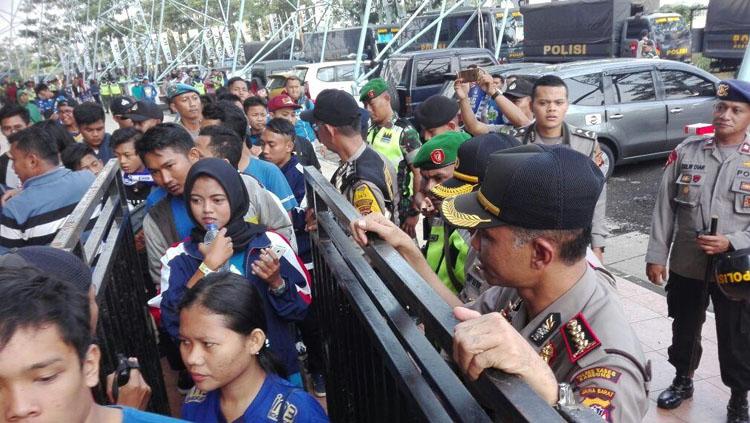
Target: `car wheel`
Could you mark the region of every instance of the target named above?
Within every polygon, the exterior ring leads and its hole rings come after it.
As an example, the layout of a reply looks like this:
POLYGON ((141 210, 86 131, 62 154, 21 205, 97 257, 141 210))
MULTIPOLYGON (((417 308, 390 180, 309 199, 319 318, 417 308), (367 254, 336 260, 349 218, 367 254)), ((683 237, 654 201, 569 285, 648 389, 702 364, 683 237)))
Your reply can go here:
POLYGON ((607 144, 601 142, 599 143, 601 151, 604 153, 604 162, 601 169, 604 174, 607 180, 612 174, 615 166, 615 157, 611 149, 607 144))

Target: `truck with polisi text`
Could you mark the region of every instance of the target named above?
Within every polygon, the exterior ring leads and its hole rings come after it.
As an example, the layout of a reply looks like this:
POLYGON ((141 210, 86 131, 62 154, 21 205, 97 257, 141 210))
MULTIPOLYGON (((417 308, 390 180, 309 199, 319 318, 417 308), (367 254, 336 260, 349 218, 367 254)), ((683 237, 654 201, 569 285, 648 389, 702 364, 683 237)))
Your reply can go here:
POLYGON ((737 68, 741 62, 745 51, 750 41, 750 0, 727 0, 715 1, 709 2, 707 11, 706 22, 703 35, 703 56, 712 59, 712 66, 721 70, 727 70, 737 68))
POLYGON ((639 42, 644 31, 648 32, 648 39, 653 42, 654 53, 660 58, 690 62, 692 52, 690 31, 681 15, 674 13, 630 14, 633 9, 629 0, 561 0, 549 3, 524 4, 520 7, 525 21, 524 34, 524 60, 552 63, 591 59, 621 57, 636 57, 639 42))

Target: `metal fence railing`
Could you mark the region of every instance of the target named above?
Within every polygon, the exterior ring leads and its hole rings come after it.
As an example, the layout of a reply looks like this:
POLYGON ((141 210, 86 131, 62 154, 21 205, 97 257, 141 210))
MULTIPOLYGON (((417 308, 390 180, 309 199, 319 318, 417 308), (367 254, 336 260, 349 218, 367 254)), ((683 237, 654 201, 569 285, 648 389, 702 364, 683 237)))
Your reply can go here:
POLYGON ((97 302, 99 306, 99 321, 97 329, 97 342, 102 349, 101 369, 101 379, 97 389, 97 401, 106 402, 105 375, 115 370, 117 353, 138 358, 143 377, 152 389, 148 410, 168 415, 170 411, 161 366, 156 332, 147 308, 147 285, 145 281, 140 259, 136 251, 130 213, 126 201, 117 161, 113 158, 106 165, 56 236, 51 246, 75 253, 93 268, 93 282, 97 289, 97 302), (98 213, 97 221, 91 230, 87 232, 88 221, 98 213))
POLYGON ((535 422, 575 421, 594 422, 602 420, 587 409, 568 410, 562 413, 551 407, 520 379, 496 370, 486 370, 476 383, 463 380, 440 352, 451 354, 453 326, 457 323, 450 308, 406 262, 396 251, 382 241, 375 240, 363 251, 348 236, 348 225, 359 214, 320 172, 311 167, 305 167, 308 201, 315 210, 319 228, 313 235, 314 276, 313 299, 322 330, 327 372, 327 400, 329 416, 333 422, 397 422, 405 421, 456 422, 520 421, 535 422))

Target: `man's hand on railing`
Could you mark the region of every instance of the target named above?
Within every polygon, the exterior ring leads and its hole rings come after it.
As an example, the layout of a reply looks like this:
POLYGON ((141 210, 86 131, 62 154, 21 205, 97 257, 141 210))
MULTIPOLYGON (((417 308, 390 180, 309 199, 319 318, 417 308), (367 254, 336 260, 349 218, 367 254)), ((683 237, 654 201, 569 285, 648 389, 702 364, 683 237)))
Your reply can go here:
POLYGON ((416 246, 409 235, 398 227, 381 213, 373 212, 359 219, 352 221, 350 227, 354 240, 361 246, 366 246, 368 243, 367 233, 370 232, 377 235, 401 254, 403 255, 413 249, 415 249, 419 252, 416 246))
POLYGON ((547 363, 536 353, 530 345, 510 324, 499 312, 482 315, 476 311, 462 307, 455 307, 454 316, 461 322, 454 327, 453 358, 463 372, 472 380, 476 380, 485 369, 494 368, 520 377, 547 402, 552 405, 556 403, 558 398, 558 385, 555 377, 547 363))
POLYGON ((306 209, 305 220, 305 231, 309 232, 313 232, 317 230, 317 219, 315 214, 315 210, 312 208, 306 209))
MULTIPOLYGON (((141 373, 138 369, 131 369, 130 371, 128 383, 120 387, 118 396, 117 405, 127 406, 141 410, 145 410, 151 397, 151 388, 144 379, 141 373)), ((106 382, 107 390, 107 395, 110 401, 115 403, 112 392, 112 384, 116 375, 116 371, 107 376, 106 382)), ((130 360, 138 360, 131 356, 130 360)))

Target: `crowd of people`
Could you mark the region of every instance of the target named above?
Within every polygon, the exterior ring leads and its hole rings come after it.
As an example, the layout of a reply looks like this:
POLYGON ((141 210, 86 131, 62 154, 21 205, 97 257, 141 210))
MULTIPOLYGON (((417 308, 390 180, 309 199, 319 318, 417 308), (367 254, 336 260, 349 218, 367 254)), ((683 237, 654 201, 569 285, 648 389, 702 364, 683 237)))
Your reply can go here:
MULTIPOLYGON (((137 95, 116 95, 99 85, 99 100, 76 97, 44 83, 35 86, 36 101, 7 103, 0 111, 0 128, 11 146, 0 158, 0 182, 3 188, 0 224, 0 284, 6 294, 0 300, 0 406, 11 421, 44 414, 57 421, 171 421, 139 411, 148 403, 148 386, 137 376, 120 388, 119 402, 111 406, 95 405, 89 389, 97 384, 100 351, 93 340, 97 311, 90 270, 72 254, 47 247, 110 158, 117 160, 129 208, 145 208, 142 229, 136 236, 136 250, 145 257, 156 295, 147 305, 158 310, 159 341, 185 400, 179 417, 189 421, 328 421, 316 397, 326 396, 324 324, 314 311, 312 241, 317 222, 304 181, 304 166, 319 168, 323 150, 335 153, 341 161, 330 181, 363 217, 351 223, 352 239, 364 246, 371 231, 393 247, 451 307, 457 320, 452 360, 472 380, 490 367, 520 376, 548 404, 557 404, 563 383, 577 401, 611 422, 642 421, 648 408, 650 367, 617 297, 615 279, 602 265, 608 235, 605 223, 607 156, 601 152, 595 133, 565 123, 569 94, 564 81, 552 75, 531 79, 481 73, 477 82, 455 81, 455 98, 432 96, 419 106, 412 121, 393 111, 388 83, 377 77, 361 88, 358 100, 344 90, 323 90, 314 101, 306 97, 298 77, 288 77, 283 93, 269 99, 249 81, 213 73, 199 82, 188 73, 175 72, 163 88, 172 123, 152 95, 157 89, 145 78, 137 95), (105 129, 107 110, 119 128, 110 134, 105 129), (27 104, 34 104, 43 118, 36 123, 27 104)), ((700 357, 700 329, 710 293, 717 317, 722 381, 733 390, 727 409, 728 421, 747 422, 750 367, 741 357, 750 342, 743 325, 749 313, 745 305, 730 302, 714 287, 696 296, 707 256, 746 248, 750 204, 741 170, 750 151, 750 83, 731 80, 720 83, 713 120, 715 136, 687 140, 669 156, 655 209, 647 272, 654 284, 667 280, 666 260, 672 248, 667 300, 674 333, 669 359, 678 371, 673 384, 659 396, 659 408, 674 408, 693 393, 692 376, 700 357), (695 235, 696 228, 706 228, 705 217, 721 213, 720 233, 695 235)))

